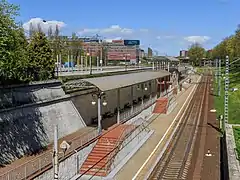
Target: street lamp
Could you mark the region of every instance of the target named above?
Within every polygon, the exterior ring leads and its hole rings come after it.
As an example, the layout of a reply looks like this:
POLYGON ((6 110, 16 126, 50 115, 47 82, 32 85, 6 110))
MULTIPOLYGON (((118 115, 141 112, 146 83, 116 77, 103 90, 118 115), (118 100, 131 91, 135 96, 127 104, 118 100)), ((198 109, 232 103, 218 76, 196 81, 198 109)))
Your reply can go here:
POLYGON ((90 53, 87 53, 87 57, 89 57, 90 67, 90 75, 92 75, 92 58, 90 53))
POLYGON ((125 59, 125 72, 127 69, 127 63, 126 60, 127 62, 127 57, 131 55, 129 54, 125 54, 124 61, 125 59))
POLYGON ((101 123, 102 118, 101 115, 101 99, 103 96, 103 100, 102 105, 105 106, 107 105, 107 102, 105 98, 105 93, 103 92, 99 92, 92 94, 92 100, 91 104, 94 105, 96 105, 96 102, 94 96, 97 97, 98 115, 98 132, 100 135, 102 130, 101 123))
POLYGON ((146 87, 143 89, 146 91, 149 89, 146 87))

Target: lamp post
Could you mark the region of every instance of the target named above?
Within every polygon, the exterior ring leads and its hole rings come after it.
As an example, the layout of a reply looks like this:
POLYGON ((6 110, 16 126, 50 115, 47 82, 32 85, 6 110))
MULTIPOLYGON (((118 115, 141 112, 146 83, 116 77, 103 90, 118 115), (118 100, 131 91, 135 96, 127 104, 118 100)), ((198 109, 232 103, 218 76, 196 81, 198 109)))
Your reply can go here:
MULTIPOLYGON (((92 59, 91 52, 89 53, 87 53, 87 57, 89 57, 89 61, 90 69, 90 75, 92 75, 92 59)), ((91 51, 91 50, 90 49, 90 51, 91 51)))
POLYGON ((97 110, 98 116, 98 133, 101 134, 102 130, 101 122, 102 118, 101 113, 101 100, 103 96, 103 100, 102 105, 105 106, 107 105, 107 101, 105 99, 105 93, 103 92, 98 92, 93 94, 92 95, 92 99, 93 97, 92 104, 92 105, 96 105, 96 102, 94 97, 98 98, 97 99, 97 104, 98 112, 97 110))
POLYGON ((56 124, 54 127, 54 140, 53 155, 53 166, 54 176, 54 180, 58 180, 58 173, 59 169, 58 158, 58 127, 56 124))
POLYGON ((130 57, 130 54, 125 54, 124 58, 125 62, 125 71, 127 71, 127 59, 129 55, 130 57))

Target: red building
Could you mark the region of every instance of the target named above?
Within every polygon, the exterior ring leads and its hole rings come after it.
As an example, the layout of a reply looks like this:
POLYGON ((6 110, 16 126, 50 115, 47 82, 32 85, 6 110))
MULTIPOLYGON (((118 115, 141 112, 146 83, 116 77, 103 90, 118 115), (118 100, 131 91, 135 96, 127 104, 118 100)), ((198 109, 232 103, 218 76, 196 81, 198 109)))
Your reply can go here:
POLYGON ((138 50, 140 50, 138 45, 124 45, 124 40, 113 40, 113 41, 107 44, 107 60, 110 61, 125 61, 129 62, 136 63, 139 57, 139 53, 138 50))

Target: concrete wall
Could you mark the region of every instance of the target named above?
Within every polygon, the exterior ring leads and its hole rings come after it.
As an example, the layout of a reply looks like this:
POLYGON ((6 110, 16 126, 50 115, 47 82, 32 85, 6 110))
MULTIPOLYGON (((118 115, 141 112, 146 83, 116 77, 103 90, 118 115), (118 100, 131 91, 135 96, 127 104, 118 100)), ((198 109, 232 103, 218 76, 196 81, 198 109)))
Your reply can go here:
POLYGON ((0 87, 0 109, 3 109, 31 103, 36 102, 40 102, 46 100, 50 100, 55 99, 55 98, 64 96, 65 94, 62 88, 61 89, 61 85, 60 81, 55 83, 41 83, 33 85, 25 86, 19 86, 4 88, 0 87))
MULTIPOLYGON (((76 153, 59 164, 59 180, 68 180, 72 178, 79 172, 80 168, 96 143, 94 143, 76 153)), ((38 177, 33 180, 49 180, 53 179, 53 170, 51 167, 51 169, 47 171, 38 177)))
POLYGON ((76 131, 85 126, 85 123, 71 101, 65 101, 51 102, 51 100, 65 95, 59 84, 52 84, 50 85, 43 84, 27 87, 18 87, 7 89, 1 89, 2 94, 0 100, 4 107, 12 107, 5 109, 0 109, 0 142, 1 146, 0 151, 0 164, 5 164, 27 154, 36 153, 48 144, 53 141, 53 129, 54 125, 58 125, 59 137, 62 137, 76 131), (41 104, 37 104, 35 103, 44 100, 49 100, 50 102, 41 104), (16 106, 32 103, 36 105, 30 106, 16 106))

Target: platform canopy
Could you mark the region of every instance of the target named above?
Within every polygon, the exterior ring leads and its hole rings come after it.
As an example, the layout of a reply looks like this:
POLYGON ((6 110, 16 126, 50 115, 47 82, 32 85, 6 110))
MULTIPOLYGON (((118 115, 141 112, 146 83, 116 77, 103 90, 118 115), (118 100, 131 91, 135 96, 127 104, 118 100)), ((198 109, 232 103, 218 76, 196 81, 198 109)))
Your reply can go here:
POLYGON ((155 79, 163 77, 170 75, 170 73, 164 70, 160 70, 156 71, 148 71, 136 73, 125 74, 121 75, 109 76, 92 78, 82 79, 82 81, 87 82, 93 85, 102 91, 107 91, 131 86, 135 84, 139 84, 142 83, 155 79))

